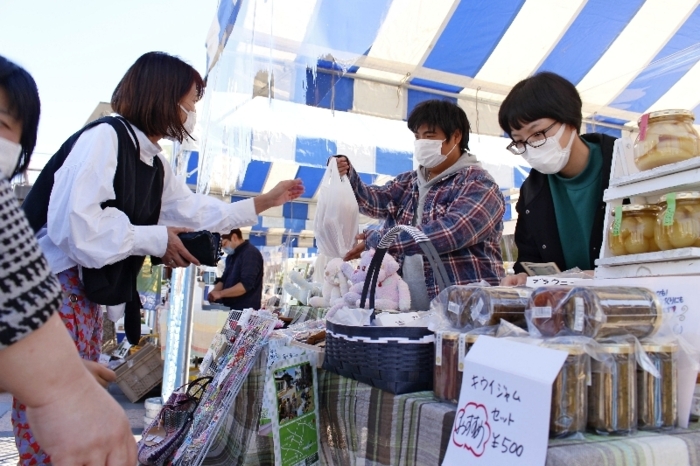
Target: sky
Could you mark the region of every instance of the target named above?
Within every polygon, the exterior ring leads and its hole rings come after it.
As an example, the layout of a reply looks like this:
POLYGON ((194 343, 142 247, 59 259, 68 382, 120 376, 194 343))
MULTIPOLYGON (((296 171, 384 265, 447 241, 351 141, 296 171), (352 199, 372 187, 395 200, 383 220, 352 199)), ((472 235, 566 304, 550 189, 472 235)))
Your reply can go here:
POLYGON ((197 69, 203 76, 206 72, 206 52, 205 43, 208 31, 216 15, 218 0, 120 0, 116 1, 96 0, 0 0, 0 54, 24 67, 37 81, 42 107, 37 147, 34 158, 38 162, 53 154, 68 137, 82 127, 100 101, 109 102, 113 90, 126 71, 140 55, 150 51, 162 51, 179 56, 197 69))

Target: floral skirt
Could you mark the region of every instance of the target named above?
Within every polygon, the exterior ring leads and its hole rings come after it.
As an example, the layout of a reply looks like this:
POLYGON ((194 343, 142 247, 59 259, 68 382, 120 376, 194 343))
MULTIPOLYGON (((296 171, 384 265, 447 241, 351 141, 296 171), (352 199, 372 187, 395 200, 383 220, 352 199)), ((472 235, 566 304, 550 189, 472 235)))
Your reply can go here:
MULTIPOLYGON (((102 328, 102 313, 100 305, 89 300, 85 295, 83 286, 79 278, 77 266, 57 274, 63 293, 63 301, 59 313, 80 354, 83 359, 98 361, 101 350, 102 328)), ((21 466, 46 465, 51 463, 50 457, 42 451, 34 438, 26 418, 25 406, 13 398, 12 422, 16 445, 19 453, 21 466)))

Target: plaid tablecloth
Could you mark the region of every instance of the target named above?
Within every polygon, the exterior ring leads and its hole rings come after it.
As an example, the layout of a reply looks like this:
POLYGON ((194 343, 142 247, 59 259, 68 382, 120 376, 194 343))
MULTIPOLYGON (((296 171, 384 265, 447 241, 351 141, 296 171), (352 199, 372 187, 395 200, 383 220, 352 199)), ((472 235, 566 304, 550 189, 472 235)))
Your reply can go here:
MULTIPOLYGON (((319 369, 319 397, 321 432, 321 458, 326 465, 407 466, 429 466, 442 464, 455 414, 455 406, 433 400, 432 391, 401 395, 394 395, 319 369)), ((673 466, 700 464, 700 425, 692 422, 689 429, 663 433, 641 433, 628 437, 604 437, 587 434, 583 440, 550 440, 546 466, 596 466, 600 465, 673 466)), ((267 351, 263 350, 259 360, 243 387, 205 464, 221 466, 244 465, 274 465, 272 438, 257 435, 264 380, 267 351)))

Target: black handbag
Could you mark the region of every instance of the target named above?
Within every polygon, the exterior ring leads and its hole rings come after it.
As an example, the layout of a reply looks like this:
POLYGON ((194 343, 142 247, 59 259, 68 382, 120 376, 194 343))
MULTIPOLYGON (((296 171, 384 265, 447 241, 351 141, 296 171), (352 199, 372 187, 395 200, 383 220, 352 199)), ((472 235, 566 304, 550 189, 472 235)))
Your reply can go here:
POLYGON ((179 233, 178 236, 187 250, 196 258, 198 259, 201 265, 212 266, 216 266, 221 254, 220 250, 221 244, 220 234, 216 233, 212 233, 208 231, 198 231, 196 232, 189 232, 179 233))

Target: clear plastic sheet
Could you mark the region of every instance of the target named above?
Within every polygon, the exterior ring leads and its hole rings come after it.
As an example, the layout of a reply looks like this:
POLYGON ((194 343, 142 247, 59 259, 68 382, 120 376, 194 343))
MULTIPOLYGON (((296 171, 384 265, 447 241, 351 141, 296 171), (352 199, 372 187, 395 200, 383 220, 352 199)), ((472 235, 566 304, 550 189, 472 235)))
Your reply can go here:
POLYGON ((660 302, 654 292, 645 288, 629 287, 577 287, 570 291, 562 307, 563 321, 567 332, 599 339, 629 334, 639 338, 650 336, 657 332, 661 325, 663 314, 663 310, 660 302))

